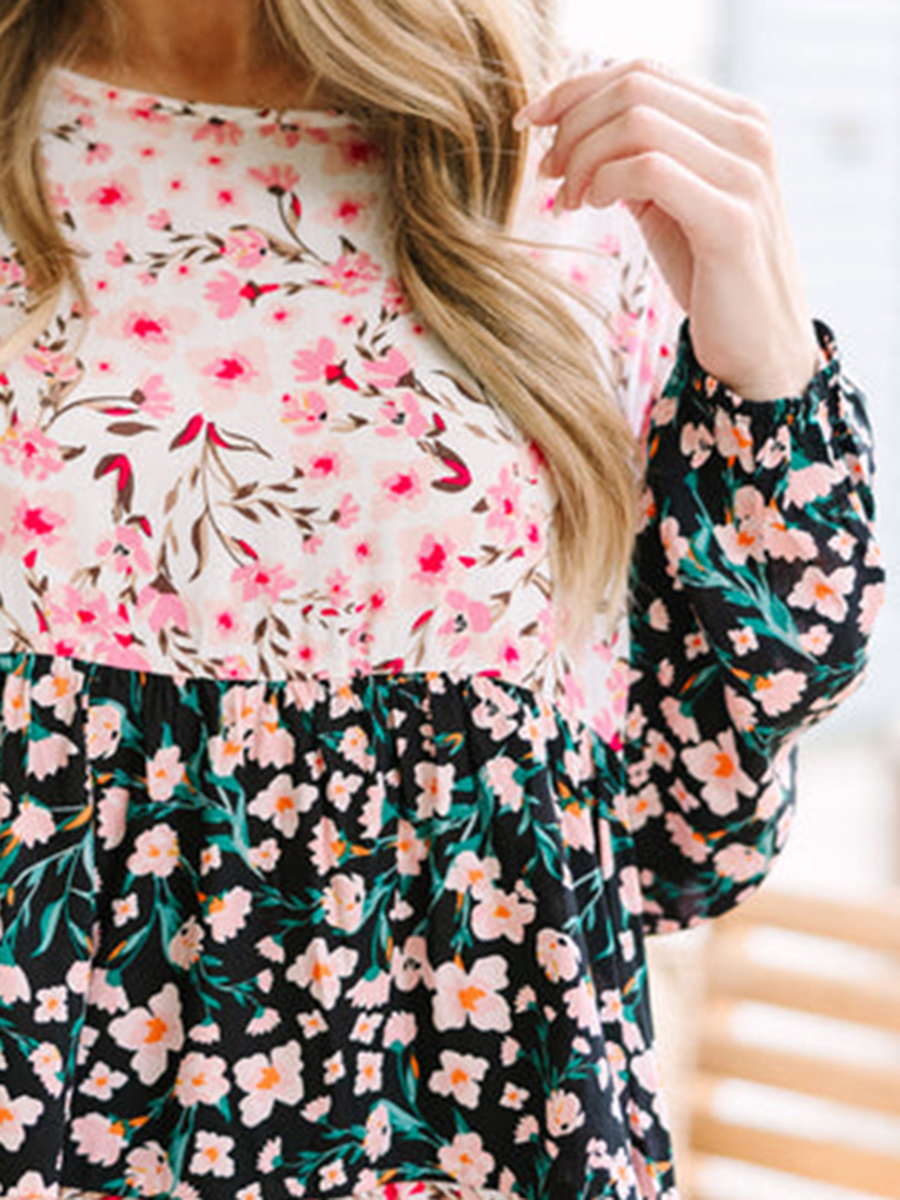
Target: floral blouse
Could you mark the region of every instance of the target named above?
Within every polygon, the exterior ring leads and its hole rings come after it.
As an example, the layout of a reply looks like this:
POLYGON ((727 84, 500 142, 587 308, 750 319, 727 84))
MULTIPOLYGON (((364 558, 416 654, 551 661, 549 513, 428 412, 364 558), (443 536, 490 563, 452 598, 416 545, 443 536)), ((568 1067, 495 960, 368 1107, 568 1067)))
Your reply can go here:
POLYGON ((7 1200, 152 1196, 175 1200, 282 1200, 287 1197, 675 1200, 676 1188, 650 1019, 643 937, 717 916, 757 888, 787 836, 792 802, 791 742, 857 684, 884 585, 873 537, 869 431, 861 397, 842 374, 830 331, 817 325, 823 365, 802 397, 743 402, 698 367, 684 323, 624 210, 548 221, 548 196, 536 187, 522 203, 521 228, 557 245, 541 251, 604 307, 596 329, 612 387, 646 444, 647 480, 627 620, 573 658, 562 647, 547 543, 553 498, 544 459, 412 310, 398 282, 388 237, 390 201, 377 142, 347 114, 257 112, 143 95, 57 70, 46 98, 41 145, 52 202, 81 259, 91 311, 67 295, 41 338, 21 345, 25 282, 15 246, 0 240, 0 944, 0 1195, 7 1200))

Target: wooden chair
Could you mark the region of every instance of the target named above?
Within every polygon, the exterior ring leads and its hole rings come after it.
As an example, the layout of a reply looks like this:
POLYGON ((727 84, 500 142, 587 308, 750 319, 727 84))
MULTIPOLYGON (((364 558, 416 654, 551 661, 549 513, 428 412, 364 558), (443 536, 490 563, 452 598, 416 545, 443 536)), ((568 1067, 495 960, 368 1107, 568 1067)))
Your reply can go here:
POLYGON ((892 1200, 900 1200, 900 892, 891 892, 882 903, 846 903, 765 889, 713 926, 705 946, 706 990, 697 1055, 697 1070, 690 1090, 686 1161, 682 1168, 683 1189, 690 1200, 718 1200, 703 1182, 711 1156, 734 1160, 892 1200), (876 1147, 846 1136, 839 1118, 825 1137, 812 1136, 793 1115, 804 1106, 803 1096, 837 1102, 845 1115, 853 1109, 858 1120, 883 1122, 889 1132, 876 1147), (723 1096, 734 1079, 773 1088, 779 1120, 759 1123, 758 1113, 723 1113, 723 1096), (812 1014, 836 1035, 774 1045, 760 1030, 787 1013, 812 1014), (840 1037, 859 1037, 860 1028, 881 1031, 875 1061, 853 1061, 854 1055, 832 1053, 840 1037), (756 1010, 756 1035, 747 1039, 746 1019, 751 1008, 756 1010))

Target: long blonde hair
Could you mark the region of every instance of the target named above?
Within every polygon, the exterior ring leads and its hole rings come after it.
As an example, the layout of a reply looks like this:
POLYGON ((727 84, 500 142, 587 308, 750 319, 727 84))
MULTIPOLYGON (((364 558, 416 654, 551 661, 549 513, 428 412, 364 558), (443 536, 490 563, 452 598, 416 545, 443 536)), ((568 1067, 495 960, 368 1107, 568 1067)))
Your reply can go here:
MULTIPOLYGON (((574 313, 568 287, 515 240, 510 227, 522 180, 526 135, 513 129, 513 117, 533 85, 552 0, 340 0, 259 0, 262 22, 281 50, 345 109, 368 123, 383 142, 393 208, 393 236, 401 282, 424 320, 544 455, 556 497, 550 551, 563 602, 564 636, 578 642, 599 610, 619 611, 633 540, 637 470, 634 438, 605 381, 601 354, 574 313)), ((102 0, 0 0, 0 221, 17 247, 28 279, 35 320, 53 309, 67 283, 84 299, 77 258, 48 201, 38 145, 43 85, 53 65, 69 61, 83 36, 87 9, 102 0)), ((114 17, 115 2, 103 0, 114 17)))

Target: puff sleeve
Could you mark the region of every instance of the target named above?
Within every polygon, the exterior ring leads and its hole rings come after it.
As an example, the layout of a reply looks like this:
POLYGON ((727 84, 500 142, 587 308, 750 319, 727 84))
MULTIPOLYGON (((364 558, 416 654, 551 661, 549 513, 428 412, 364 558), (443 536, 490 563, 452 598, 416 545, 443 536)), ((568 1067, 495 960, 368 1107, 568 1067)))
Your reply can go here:
MULTIPOLYGON (((645 420, 646 476, 641 525, 632 565, 629 619, 630 683, 625 744, 628 810, 644 898, 644 920, 648 933, 686 927, 726 911, 759 885, 787 837, 794 798, 793 742, 802 730, 820 720, 857 686, 864 671, 869 635, 883 596, 883 571, 873 532, 872 443, 863 397, 843 373, 831 330, 816 322, 822 365, 803 395, 765 402, 742 400, 705 372, 694 357, 688 321, 682 320, 675 353, 657 363, 656 377, 668 376, 645 420)), ((666 319, 657 315, 657 349, 666 347, 666 319)))

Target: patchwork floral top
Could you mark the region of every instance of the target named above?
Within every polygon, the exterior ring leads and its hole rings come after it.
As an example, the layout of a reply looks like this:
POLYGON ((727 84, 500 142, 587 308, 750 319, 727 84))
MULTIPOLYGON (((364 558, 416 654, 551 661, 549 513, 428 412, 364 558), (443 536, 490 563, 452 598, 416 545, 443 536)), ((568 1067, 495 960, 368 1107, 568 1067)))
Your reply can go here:
POLYGON ((702 373, 684 325, 624 211, 549 222, 538 190, 522 205, 522 227, 583 249, 544 251, 605 306, 598 330, 613 388, 643 434, 649 468, 627 622, 572 659, 558 640, 559 603, 546 552, 553 498, 544 459, 412 311, 398 282, 388 237, 390 201, 377 144, 349 115, 259 112, 145 96, 60 70, 48 91, 41 144, 53 203, 81 258, 91 312, 67 296, 42 338, 22 345, 24 271, 8 238, 0 246, 0 689, 0 1192, 7 1200, 151 1196, 189 1200, 438 1196, 656 1200, 676 1194, 650 1021, 643 937, 719 915, 758 886, 787 835, 791 804, 790 743, 858 681, 883 579, 872 537, 869 435, 861 398, 842 375, 829 332, 818 326, 823 366, 803 396, 748 404, 702 373))

